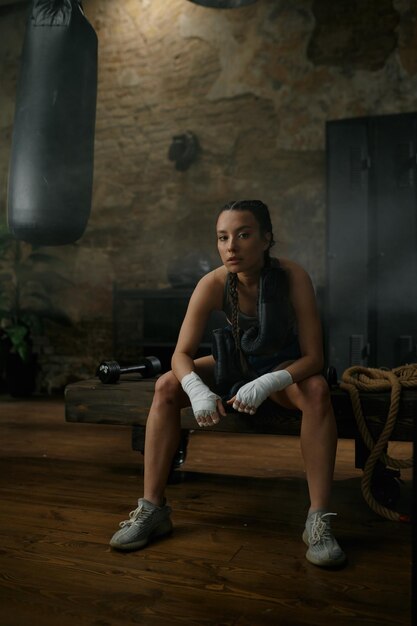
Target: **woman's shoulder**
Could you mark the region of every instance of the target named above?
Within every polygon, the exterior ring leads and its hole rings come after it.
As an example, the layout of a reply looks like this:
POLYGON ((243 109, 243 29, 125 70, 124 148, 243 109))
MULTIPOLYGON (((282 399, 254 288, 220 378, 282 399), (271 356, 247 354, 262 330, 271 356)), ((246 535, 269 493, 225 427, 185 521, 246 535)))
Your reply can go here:
POLYGON ((212 308, 221 310, 223 305, 223 294, 228 272, 224 266, 220 266, 204 275, 199 281, 195 289, 195 293, 211 302, 212 308))
POLYGON ((278 260, 281 267, 288 272, 289 275, 295 277, 304 277, 309 276, 307 272, 301 265, 290 259, 282 257, 276 260, 278 260))
POLYGON ((290 297, 294 305, 297 302, 305 302, 307 297, 308 298, 314 297, 314 289, 311 278, 307 271, 299 264, 289 259, 280 259, 280 264, 287 273, 289 281, 290 291, 290 297))
POLYGON ((228 272, 227 271, 224 265, 216 268, 204 275, 200 280, 198 284, 203 284, 201 285, 213 287, 215 286, 223 288, 224 287, 228 272))

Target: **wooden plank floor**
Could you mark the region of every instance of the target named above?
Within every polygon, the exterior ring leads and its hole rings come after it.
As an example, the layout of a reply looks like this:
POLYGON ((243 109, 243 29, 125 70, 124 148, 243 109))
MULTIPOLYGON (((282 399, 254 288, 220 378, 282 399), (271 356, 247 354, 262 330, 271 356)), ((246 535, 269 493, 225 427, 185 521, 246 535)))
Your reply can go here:
MULTIPOLYGON (((300 538, 306 511, 306 490, 298 438, 197 433, 191 435, 184 482, 168 486, 167 496, 173 508, 174 535, 139 552, 122 554, 109 550, 108 540, 142 494, 141 456, 130 449, 130 429, 123 427, 65 423, 63 398, 18 400, 3 396, 0 400, 0 626, 116 626, 215 625, 219 626, 308 625, 335 623, 339 626, 410 625, 411 534, 409 525, 390 522, 372 513, 360 494, 360 470, 355 470, 353 441, 339 441, 334 491, 335 531, 349 558, 348 567, 338 571, 324 571, 305 561, 305 547, 300 538)), ((410 444, 391 444, 391 452, 399 458, 411 455, 410 444)), ((412 473, 404 471, 403 506, 408 507, 412 473)))

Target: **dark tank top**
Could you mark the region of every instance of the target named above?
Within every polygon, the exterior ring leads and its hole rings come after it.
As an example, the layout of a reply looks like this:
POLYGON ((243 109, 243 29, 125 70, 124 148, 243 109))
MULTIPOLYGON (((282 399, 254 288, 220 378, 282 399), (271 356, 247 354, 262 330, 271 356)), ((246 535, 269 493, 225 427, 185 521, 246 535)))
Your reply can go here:
MULTIPOLYGON (((223 301, 223 310, 227 317, 227 321, 231 324, 233 307, 229 289, 230 276, 228 273, 226 280, 224 288, 223 301)), ((245 314, 239 310, 238 315, 239 326, 242 331, 248 330, 250 327, 259 325, 258 318, 249 316, 245 314)))
MULTIPOLYGON (((295 313, 291 305, 290 307, 291 313, 288 323, 289 323, 287 338, 284 344, 285 345, 278 348, 271 346, 270 354, 278 354, 287 346, 293 346, 294 359, 299 357, 297 355, 299 351, 297 334, 295 313)), ((223 310, 227 318, 228 323, 231 325, 233 306, 229 288, 230 278, 230 274, 227 274, 223 295, 223 310)), ((243 332, 254 326, 258 328, 259 324, 258 317, 248 316, 239 310, 238 315, 239 328, 243 332)), ((271 263, 275 266, 279 267, 279 259, 271 259, 271 263)))

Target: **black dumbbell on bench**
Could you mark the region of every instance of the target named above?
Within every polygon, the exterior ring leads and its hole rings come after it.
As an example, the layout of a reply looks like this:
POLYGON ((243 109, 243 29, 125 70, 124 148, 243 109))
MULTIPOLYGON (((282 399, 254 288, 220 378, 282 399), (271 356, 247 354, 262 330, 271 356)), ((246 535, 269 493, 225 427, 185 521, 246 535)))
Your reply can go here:
POLYGON ((96 373, 102 383, 108 384, 112 384, 117 382, 121 374, 132 373, 140 373, 145 378, 156 376, 161 370, 161 362, 157 357, 153 356, 142 358, 137 365, 125 366, 120 366, 117 361, 104 361, 99 366, 96 373))

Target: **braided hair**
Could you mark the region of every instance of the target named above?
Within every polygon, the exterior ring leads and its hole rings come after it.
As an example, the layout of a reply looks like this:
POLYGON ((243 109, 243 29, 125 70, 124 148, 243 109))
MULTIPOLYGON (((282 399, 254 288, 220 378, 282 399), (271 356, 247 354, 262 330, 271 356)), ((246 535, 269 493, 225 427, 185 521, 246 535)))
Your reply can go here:
MULTIPOLYGON (((259 200, 243 200, 241 201, 232 201, 223 206, 219 213, 219 216, 222 212, 231 210, 240 211, 250 211, 258 222, 261 234, 265 236, 268 232, 271 235, 268 249, 264 253, 264 266, 270 266, 270 249, 275 243, 274 239, 271 219, 268 206, 259 200)), ((240 346, 239 310, 238 297, 238 274, 229 272, 228 277, 229 294, 232 306, 232 332, 237 351, 239 351, 241 358, 243 358, 240 346)))

